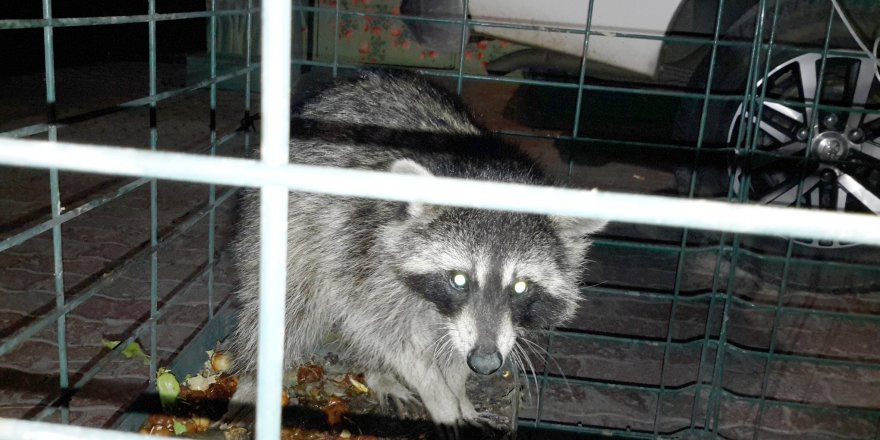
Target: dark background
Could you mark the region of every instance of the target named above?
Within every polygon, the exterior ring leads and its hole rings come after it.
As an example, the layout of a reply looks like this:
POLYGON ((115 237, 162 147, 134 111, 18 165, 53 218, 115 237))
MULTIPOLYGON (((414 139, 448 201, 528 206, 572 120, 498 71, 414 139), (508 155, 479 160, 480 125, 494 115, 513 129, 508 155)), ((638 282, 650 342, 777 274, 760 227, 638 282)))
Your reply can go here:
MULTIPOLYGON (((148 23, 135 24, 59 27, 54 28, 55 62, 57 68, 103 61, 148 61, 148 23)), ((26 29, 0 29, 0 50, 3 60, 0 64, 0 74, 12 74, 36 72, 44 69, 43 28, 26 29)), ((207 18, 189 20, 157 22, 157 57, 163 61, 182 60, 187 53, 206 51, 207 18)), ((58 18, 134 15, 145 15, 148 11, 148 0, 52 0, 52 16, 58 18)), ((42 19, 42 2, 38 0, 1 0, 0 5, 0 19, 42 19)), ((202 11, 206 9, 206 0, 156 0, 157 13, 202 11)))

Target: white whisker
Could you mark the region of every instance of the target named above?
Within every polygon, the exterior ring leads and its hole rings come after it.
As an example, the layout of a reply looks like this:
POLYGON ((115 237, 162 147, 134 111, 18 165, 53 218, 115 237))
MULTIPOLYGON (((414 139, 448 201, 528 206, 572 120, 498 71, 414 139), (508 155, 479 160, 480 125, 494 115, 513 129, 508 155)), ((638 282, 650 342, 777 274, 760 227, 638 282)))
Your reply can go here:
MULTIPOLYGON (((528 365, 530 371, 535 385, 536 404, 540 402, 540 397, 541 395, 536 372, 533 364, 528 353, 526 351, 526 347, 519 345, 519 348, 525 361, 528 365)), ((525 379, 528 380, 528 378, 525 379)))
POLYGON ((528 344, 527 345, 533 348, 533 350, 539 350, 538 354, 544 353, 545 357, 553 362, 562 378, 563 382, 566 386, 568 390, 570 395, 574 400, 575 394, 560 364, 556 360, 554 356, 548 351, 535 342, 528 339, 524 337, 519 338, 528 344))
POLYGON ((529 398, 529 402, 533 401, 532 400, 531 389, 531 385, 529 381, 528 376, 523 358, 524 355, 520 353, 522 349, 519 344, 515 342, 511 353, 512 353, 517 365, 516 365, 523 374, 523 378, 525 379, 526 393, 529 398))

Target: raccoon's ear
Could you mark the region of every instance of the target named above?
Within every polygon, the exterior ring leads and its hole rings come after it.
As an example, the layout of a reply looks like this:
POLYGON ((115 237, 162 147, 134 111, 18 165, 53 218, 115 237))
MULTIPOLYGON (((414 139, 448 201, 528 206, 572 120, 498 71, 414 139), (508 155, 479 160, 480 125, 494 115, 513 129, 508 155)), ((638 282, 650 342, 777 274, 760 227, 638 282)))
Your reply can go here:
POLYGON ((394 173, 409 174, 425 176, 434 176, 431 172, 418 163, 410 159, 396 159, 389 167, 389 171, 394 173))
MULTIPOLYGON (((433 174, 422 165, 410 159, 397 159, 389 167, 388 171, 394 173, 409 174, 423 176, 429 176, 433 177, 433 174)), ((423 215, 427 212, 437 211, 438 207, 421 203, 409 203, 406 207, 407 214, 411 217, 418 217, 423 215)))
POLYGON ((558 216, 553 219, 559 227, 561 232, 571 238, 582 238, 593 234, 601 230, 607 223, 607 221, 594 219, 583 218, 565 217, 558 216))

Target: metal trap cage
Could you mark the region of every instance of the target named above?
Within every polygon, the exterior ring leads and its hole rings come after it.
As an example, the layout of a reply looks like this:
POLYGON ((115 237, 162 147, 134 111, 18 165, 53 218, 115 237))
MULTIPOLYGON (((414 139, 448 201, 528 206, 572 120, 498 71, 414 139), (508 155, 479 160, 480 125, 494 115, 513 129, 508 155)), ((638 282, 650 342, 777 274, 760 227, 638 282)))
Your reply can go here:
MULTIPOLYGON (((616 222, 594 240, 584 282, 582 311, 572 323, 540 334, 519 416, 519 438, 880 438, 880 286, 880 112, 880 77, 877 60, 880 5, 868 0, 571 1, 544 5, 537 2, 324 0, 304 4, 264 0, 208 0, 205 10, 181 10, 157 0, 138 13, 55 16, 51 0, 43 0, 38 16, 0 18, 0 34, 34 40, 44 55, 38 77, 46 79, 37 101, 47 109, 45 120, 11 117, 0 126, 4 198, 0 255, 3 319, 0 362, 8 387, 0 392, 0 416, 55 422, 47 425, 0 418, 0 438, 96 436, 122 438, 122 433, 81 430, 68 424, 136 430, 143 418, 135 401, 96 415, 96 390, 124 385, 134 397, 154 381, 159 366, 193 371, 206 350, 228 333, 234 315, 223 258, 224 227, 236 186, 262 187, 263 236, 284 237, 288 190, 612 219, 616 222), (287 165, 291 83, 341 76, 375 65, 422 72, 460 94, 493 131, 517 143, 572 186, 603 191, 548 191, 472 182, 440 181, 287 165), (146 91, 93 108, 64 108, 57 92, 65 83, 54 67, 60 34, 127 26, 138 29, 146 91), (202 25, 207 54, 187 59, 186 81, 163 83, 162 30, 202 25), (209 121, 200 138, 181 140, 163 114, 192 97, 209 121), (75 129, 115 115, 134 129, 106 141, 75 129), (92 244, 113 243, 115 253, 85 269, 80 265, 106 248, 92 244), (142 343, 144 366, 123 357, 133 341, 142 343), (262 161, 237 159, 256 145, 262 144, 262 161), (75 144, 121 144, 135 150, 75 144), (251 106, 261 96, 259 113, 251 106)), ((284 277, 285 250, 270 240, 262 243, 262 327, 279 327, 284 277)), ((280 341, 260 345, 261 372, 261 391, 280 388, 280 341)), ((278 438, 279 418, 274 393, 260 392, 257 431, 261 438, 278 438)))

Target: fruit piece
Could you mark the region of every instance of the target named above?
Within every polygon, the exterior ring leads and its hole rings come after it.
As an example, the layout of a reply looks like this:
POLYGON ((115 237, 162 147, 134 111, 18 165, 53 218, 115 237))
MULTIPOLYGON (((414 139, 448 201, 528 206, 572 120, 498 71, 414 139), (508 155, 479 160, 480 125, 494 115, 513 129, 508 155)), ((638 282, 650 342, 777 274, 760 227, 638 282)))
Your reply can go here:
POLYGON ((200 375, 190 377, 184 381, 184 385, 195 391, 206 391, 210 385, 216 382, 216 376, 209 376, 207 377, 200 375))
POLYGON ((173 428, 175 435, 179 435, 183 433, 188 432, 188 430, 185 424, 179 421, 175 420, 173 423, 173 428))
MULTIPOLYGON (((150 366, 150 357, 144 353, 138 342, 130 342, 120 353, 128 359, 137 358, 141 359, 145 366, 150 366)), ((110 340, 102 339, 102 345, 109 350, 115 350, 122 341, 114 340, 110 340)))
POLYGON ((207 430, 209 428, 211 421, 209 418, 201 416, 192 416, 192 422, 194 426, 194 430, 199 432, 207 430))
POLYGON ((306 365, 299 368, 297 374, 297 381, 299 384, 308 383, 312 383, 320 381, 323 377, 324 371, 322 367, 317 365, 306 365))
POLYGON ((352 375, 346 375, 346 376, 353 389, 358 393, 365 394, 369 392, 369 388, 365 385, 359 380, 352 375))
POLYGON ((210 361, 211 369, 216 372, 221 373, 229 371, 231 367, 231 359, 229 355, 224 352, 213 352, 210 357, 210 361))
POLYGON ((160 368, 157 373, 157 377, 156 386, 162 406, 167 407, 174 404, 180 392, 180 384, 174 375, 170 371, 163 368, 160 368))

